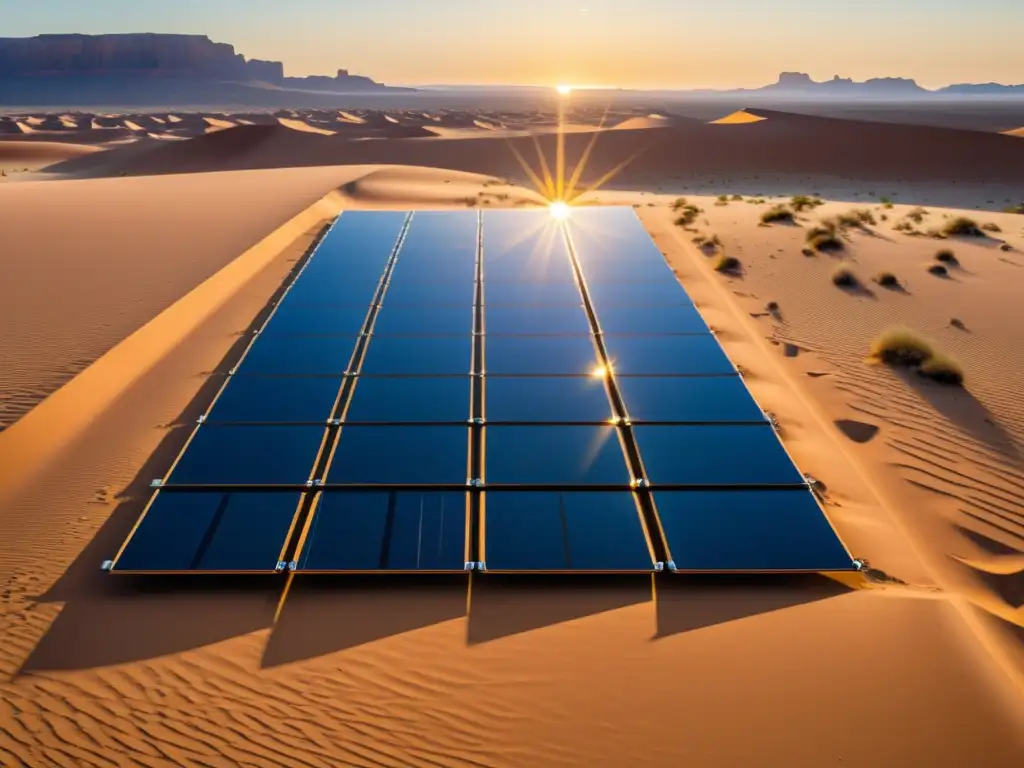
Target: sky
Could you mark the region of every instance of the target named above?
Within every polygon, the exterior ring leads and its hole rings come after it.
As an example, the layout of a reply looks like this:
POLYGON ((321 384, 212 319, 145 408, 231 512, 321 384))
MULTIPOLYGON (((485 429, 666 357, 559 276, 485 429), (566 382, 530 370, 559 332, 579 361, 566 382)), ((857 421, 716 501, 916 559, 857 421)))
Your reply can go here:
POLYGON ((847 3, 829 0, 419 0, 0 0, 0 35, 10 37, 62 32, 97 33, 151 32, 205 34, 218 42, 228 42, 247 57, 284 61, 287 75, 332 74, 340 67, 394 85, 466 84, 603 85, 630 88, 756 87, 774 81, 780 71, 805 71, 820 81, 837 74, 859 80, 881 76, 908 76, 931 88, 959 82, 1024 82, 1024 49, 1019 36, 1024 27, 1023 0, 861 0, 847 3))

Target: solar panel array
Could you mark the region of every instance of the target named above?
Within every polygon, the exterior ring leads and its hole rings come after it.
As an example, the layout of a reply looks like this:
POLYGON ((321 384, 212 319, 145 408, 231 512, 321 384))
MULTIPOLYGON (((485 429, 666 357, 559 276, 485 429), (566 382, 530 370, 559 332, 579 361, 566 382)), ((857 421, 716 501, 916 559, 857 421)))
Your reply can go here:
POLYGON ((112 564, 114 572, 456 572, 818 571, 851 570, 853 561, 739 375, 630 208, 583 208, 562 224, 543 211, 348 212, 339 217, 297 276, 203 418, 112 564))

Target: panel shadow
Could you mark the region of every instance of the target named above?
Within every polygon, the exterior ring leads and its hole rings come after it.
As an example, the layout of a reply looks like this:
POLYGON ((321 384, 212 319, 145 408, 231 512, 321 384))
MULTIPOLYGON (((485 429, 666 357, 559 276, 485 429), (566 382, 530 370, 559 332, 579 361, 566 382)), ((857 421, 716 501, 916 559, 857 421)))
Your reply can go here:
POLYGON ((373 642, 377 640, 465 617, 467 602, 467 575, 439 576, 420 575, 408 576, 396 574, 377 577, 342 575, 336 577, 319 575, 296 576, 266 647, 261 665, 265 668, 313 658, 373 642))
POLYGON ((827 599, 851 592, 851 588, 819 574, 765 575, 753 576, 705 575, 668 575, 657 581, 656 596, 657 639, 778 610, 827 599))
POLYGON ((650 601, 652 597, 650 574, 610 576, 587 574, 562 576, 514 576, 494 575, 474 576, 469 617, 467 640, 470 646, 650 601))

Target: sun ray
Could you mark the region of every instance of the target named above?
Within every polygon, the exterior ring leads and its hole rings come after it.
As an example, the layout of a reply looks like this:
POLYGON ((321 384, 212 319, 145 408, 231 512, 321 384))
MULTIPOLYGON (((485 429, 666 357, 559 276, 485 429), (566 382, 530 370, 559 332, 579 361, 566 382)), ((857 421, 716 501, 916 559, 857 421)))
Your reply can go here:
POLYGON ((545 197, 551 199, 555 197, 556 192, 554 180, 537 134, 532 134, 531 137, 537 153, 542 172, 544 176, 546 187, 545 197))
POLYGON ((573 173, 566 187, 564 198, 569 200, 573 199, 573 194, 581 176, 585 169, 590 156, 594 149, 603 129, 610 107, 610 102, 606 107, 596 131, 594 131, 583 153, 574 168, 573 173))
POLYGON ((562 200, 565 192, 565 134, 564 130, 565 116, 565 106, 566 100, 562 98, 558 100, 558 115, 556 153, 556 178, 557 184, 556 199, 562 200))
POLYGON ((596 191, 615 177, 645 151, 646 147, 634 153, 609 171, 592 184, 585 188, 578 194, 566 202, 571 202, 589 193, 596 191))
POLYGON ((508 147, 525 172, 532 183, 542 197, 548 198, 551 196, 547 192, 544 183, 536 174, 522 155, 514 145, 512 141, 506 137, 505 141, 508 147))

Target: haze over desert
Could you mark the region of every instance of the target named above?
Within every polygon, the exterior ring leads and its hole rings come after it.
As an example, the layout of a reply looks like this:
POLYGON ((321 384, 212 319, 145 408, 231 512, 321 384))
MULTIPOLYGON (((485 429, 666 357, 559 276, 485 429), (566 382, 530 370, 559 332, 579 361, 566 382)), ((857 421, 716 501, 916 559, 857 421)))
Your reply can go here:
POLYGON ((145 57, 73 74, 3 69, 19 49, 0 46, 0 79, 51 78, 37 92, 67 94, 69 81, 99 100, 0 106, 0 754, 3 766, 711 766, 1020 766, 1024 758, 1024 375, 1019 359, 1024 325, 1024 100, 1014 92, 863 96, 909 85, 780 78, 782 88, 709 93, 575 88, 470 86, 396 89, 366 77, 344 92, 347 76, 287 78, 269 61, 219 52, 216 71, 124 74, 145 57), (844 573, 456 574, 127 575, 106 572, 152 497, 254 336, 336 221, 370 211, 493 211, 547 211, 555 201, 569 218, 615 206, 632 209, 811 485, 831 526, 861 568, 844 573), (877 347, 886 331, 912 337, 922 356, 877 347), (277 80, 235 82, 243 68, 277 80))

